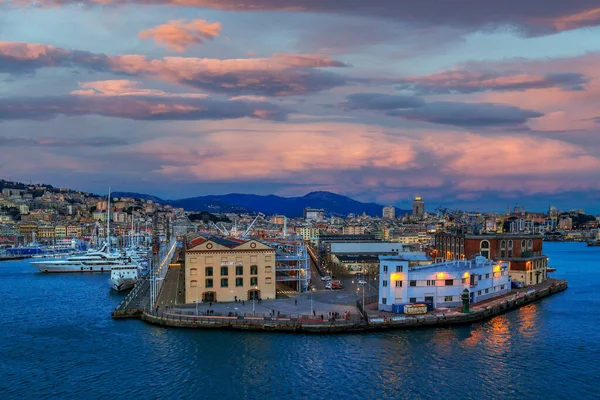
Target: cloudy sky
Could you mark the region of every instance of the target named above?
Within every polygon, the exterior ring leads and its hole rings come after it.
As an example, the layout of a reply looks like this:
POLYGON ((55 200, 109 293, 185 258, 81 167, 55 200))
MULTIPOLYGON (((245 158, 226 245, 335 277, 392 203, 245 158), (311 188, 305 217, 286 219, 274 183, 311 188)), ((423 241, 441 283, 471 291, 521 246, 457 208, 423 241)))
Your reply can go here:
POLYGON ((518 202, 528 209, 546 210, 549 205, 600 212, 600 68, 600 3, 596 0, 404 0, 0 0, 0 177, 39 182, 97 192, 113 189, 146 192, 168 198, 236 192, 293 196, 316 190, 334 191, 361 200, 406 206, 415 195, 423 196, 430 210, 439 205, 500 211, 518 202))

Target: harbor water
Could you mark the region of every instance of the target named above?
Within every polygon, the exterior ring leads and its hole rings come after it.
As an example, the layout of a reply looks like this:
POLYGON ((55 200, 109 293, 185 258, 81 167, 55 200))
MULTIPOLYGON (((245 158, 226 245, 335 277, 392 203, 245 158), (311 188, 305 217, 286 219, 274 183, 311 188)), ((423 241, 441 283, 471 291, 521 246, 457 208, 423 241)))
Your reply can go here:
POLYGON ((600 399, 600 264, 600 247, 587 247, 582 243, 544 243, 544 251, 550 258, 549 265, 557 270, 552 276, 570 282, 567 291, 485 322, 463 327, 339 335, 316 335, 168 329, 133 320, 111 320, 110 314, 124 296, 109 291, 108 274, 41 275, 26 261, 0 262, 0 396, 4 399, 55 398, 60 399, 99 398, 128 399, 338 399, 538 399, 543 396, 554 399, 600 399))

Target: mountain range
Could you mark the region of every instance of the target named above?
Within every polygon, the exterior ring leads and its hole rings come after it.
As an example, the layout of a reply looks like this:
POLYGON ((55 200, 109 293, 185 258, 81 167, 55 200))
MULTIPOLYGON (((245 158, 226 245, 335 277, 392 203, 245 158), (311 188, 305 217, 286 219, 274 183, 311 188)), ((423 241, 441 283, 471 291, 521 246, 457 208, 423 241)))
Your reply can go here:
MULTIPOLYGON (((282 197, 274 195, 259 195, 234 193, 223 195, 213 195, 174 200, 165 200, 152 195, 126 192, 113 192, 112 197, 125 197, 138 198, 183 208, 187 211, 208 211, 214 213, 244 213, 261 212, 268 215, 281 214, 290 217, 302 217, 304 208, 310 207, 324 210, 326 215, 345 216, 351 213, 358 215, 365 214, 372 216, 381 216, 383 206, 376 203, 363 203, 342 195, 324 191, 316 191, 300 197, 282 197)), ((396 215, 404 215, 406 211, 402 209, 396 208, 396 215)))

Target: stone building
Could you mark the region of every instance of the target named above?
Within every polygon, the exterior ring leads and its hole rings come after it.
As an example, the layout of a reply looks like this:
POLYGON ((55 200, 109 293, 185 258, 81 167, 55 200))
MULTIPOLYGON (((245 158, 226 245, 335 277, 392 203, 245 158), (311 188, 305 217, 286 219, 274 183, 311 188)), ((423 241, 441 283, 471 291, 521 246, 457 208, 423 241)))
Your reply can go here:
POLYGON ((487 259, 491 260, 508 262, 511 280, 526 286, 541 283, 547 279, 547 257, 542 252, 542 236, 525 234, 494 234, 474 235, 455 233, 437 233, 435 237, 435 257, 447 260, 458 260, 471 259, 477 255, 481 255, 487 259))
POLYGON ((276 249, 254 240, 246 241, 229 239, 218 237, 198 237, 192 240, 186 252, 185 273, 186 303, 191 304, 198 302, 233 302, 236 298, 240 300, 263 299, 276 299, 276 249))

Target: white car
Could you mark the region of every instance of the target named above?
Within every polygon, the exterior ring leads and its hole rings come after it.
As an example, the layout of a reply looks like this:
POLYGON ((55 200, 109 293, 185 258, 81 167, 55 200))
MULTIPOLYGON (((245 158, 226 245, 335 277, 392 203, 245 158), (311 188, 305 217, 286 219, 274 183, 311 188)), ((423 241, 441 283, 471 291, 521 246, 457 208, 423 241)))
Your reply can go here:
POLYGON ((356 283, 359 285, 365 285, 368 283, 364 280, 360 280, 356 283))
POLYGON ((329 282, 333 279, 329 276, 325 276, 321 278, 322 281, 326 281, 329 282))
POLYGON ((332 290, 332 286, 331 282, 329 282, 325 285, 325 289, 327 289, 332 290))

